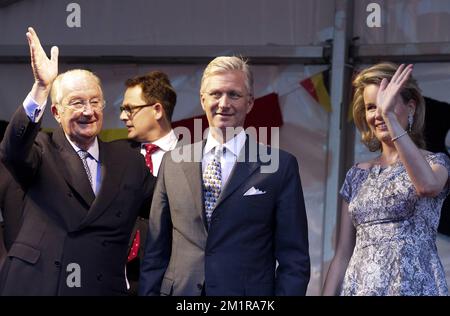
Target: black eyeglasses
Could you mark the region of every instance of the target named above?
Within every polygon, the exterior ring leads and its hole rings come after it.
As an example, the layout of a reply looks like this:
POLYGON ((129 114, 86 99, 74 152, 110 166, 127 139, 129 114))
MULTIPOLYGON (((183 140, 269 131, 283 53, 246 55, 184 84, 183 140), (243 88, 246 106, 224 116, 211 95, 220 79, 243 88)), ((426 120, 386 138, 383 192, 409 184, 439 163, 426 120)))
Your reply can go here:
POLYGON ((129 117, 133 116, 135 114, 141 109, 145 107, 147 107, 155 105, 157 103, 150 103, 152 104, 134 105, 127 105, 121 106, 119 107, 120 111, 121 112, 125 112, 125 114, 129 117), (135 111, 133 111, 137 109, 139 110, 135 111))

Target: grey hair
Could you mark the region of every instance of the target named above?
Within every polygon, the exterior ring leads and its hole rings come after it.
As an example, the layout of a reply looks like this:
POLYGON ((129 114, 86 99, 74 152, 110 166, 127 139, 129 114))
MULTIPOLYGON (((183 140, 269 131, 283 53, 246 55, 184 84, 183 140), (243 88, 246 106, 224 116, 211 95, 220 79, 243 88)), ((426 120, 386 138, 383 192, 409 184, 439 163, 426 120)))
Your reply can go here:
POLYGON ((100 78, 92 72, 88 70, 80 69, 72 69, 74 70, 69 70, 63 73, 59 74, 53 82, 51 90, 51 98, 52 104, 60 104, 62 100, 64 97, 62 88, 62 84, 64 80, 67 76, 76 75, 83 75, 92 77, 96 83, 97 83, 100 88, 101 92, 102 90, 102 86, 100 78))

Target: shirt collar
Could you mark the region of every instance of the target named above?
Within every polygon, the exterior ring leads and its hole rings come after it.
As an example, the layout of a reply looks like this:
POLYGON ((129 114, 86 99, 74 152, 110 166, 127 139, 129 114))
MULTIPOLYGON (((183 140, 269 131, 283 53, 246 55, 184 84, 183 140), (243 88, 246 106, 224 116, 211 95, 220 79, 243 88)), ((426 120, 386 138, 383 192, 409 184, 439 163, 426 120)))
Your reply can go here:
MULTIPOLYGON (((178 140, 173 130, 173 128, 169 133, 153 142, 152 143, 152 144, 156 145, 162 150, 165 152, 172 150, 175 148, 178 140)), ((143 148, 146 143, 142 143, 140 148, 143 148)))
MULTIPOLYGON (((91 156, 93 158, 97 161, 95 162, 99 162, 99 150, 98 139, 96 136, 94 141, 88 149, 87 151, 91 156)), ((73 148, 77 153, 82 149, 78 147, 75 143, 72 142, 66 134, 65 133, 66 138, 69 142, 73 148)))
MULTIPOLYGON (((227 150, 228 151, 232 153, 237 157, 245 143, 246 139, 246 135, 244 131, 242 129, 238 134, 229 140, 225 143, 223 145, 227 150)), ((206 143, 203 151, 204 155, 208 153, 214 148, 219 145, 221 145, 212 135, 210 131, 208 134, 206 143)))

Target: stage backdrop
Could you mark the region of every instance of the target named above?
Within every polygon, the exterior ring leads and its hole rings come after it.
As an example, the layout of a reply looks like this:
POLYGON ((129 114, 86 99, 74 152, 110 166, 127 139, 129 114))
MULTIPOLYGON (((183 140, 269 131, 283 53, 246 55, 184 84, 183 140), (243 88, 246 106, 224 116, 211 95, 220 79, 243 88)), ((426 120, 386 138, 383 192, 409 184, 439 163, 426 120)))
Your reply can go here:
MULTIPOLYGON (((279 131, 280 147, 293 153, 298 158, 309 223, 309 234, 312 271, 308 294, 315 295, 320 293, 320 279, 322 255, 322 234, 324 198, 326 173, 325 163, 326 159, 329 109, 318 103, 299 82, 329 68, 325 66, 281 66, 260 65, 254 66, 255 86, 255 95, 258 105, 250 118, 254 122, 262 122, 274 126, 281 126, 279 131), (263 111, 270 111, 272 114, 268 121, 263 111)), ((161 70, 168 74, 178 95, 178 100, 172 120, 177 121, 203 115, 199 99, 200 80, 204 65, 92 65, 61 64, 60 72, 71 68, 85 68, 93 70, 103 81, 107 105, 104 111, 104 137, 118 136, 117 128, 123 128, 123 124, 119 119, 119 107, 122 102, 124 88, 123 83, 127 78, 154 70, 161 70)), ((32 84, 33 80, 28 64, 0 64, 0 85, 6 88, 0 90, 0 97, 2 101, 2 111, 0 111, 0 119, 8 120, 27 94, 32 84)), ((55 128, 56 123, 47 107, 43 123, 44 128, 55 128)), ((126 135, 123 129, 119 134, 126 135)))

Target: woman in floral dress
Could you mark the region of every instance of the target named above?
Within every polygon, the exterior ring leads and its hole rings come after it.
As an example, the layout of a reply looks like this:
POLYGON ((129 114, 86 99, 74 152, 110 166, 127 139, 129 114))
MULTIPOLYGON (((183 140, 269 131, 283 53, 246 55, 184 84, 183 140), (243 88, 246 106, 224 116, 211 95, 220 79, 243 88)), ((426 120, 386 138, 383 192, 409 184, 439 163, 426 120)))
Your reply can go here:
POLYGON ((323 289, 323 295, 449 295, 443 268, 437 253, 436 242, 437 227, 443 202, 450 190, 450 161, 446 154, 425 152, 422 133, 425 111, 424 101, 416 82, 411 75, 414 66, 398 66, 388 63, 380 63, 364 70, 354 80, 355 93, 353 103, 353 113, 356 125, 362 136, 362 142, 372 151, 380 151, 380 155, 371 161, 356 164, 347 173, 341 192, 344 202, 341 217, 339 238, 335 256, 331 263, 323 289))

